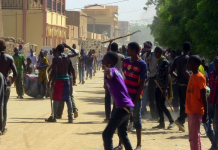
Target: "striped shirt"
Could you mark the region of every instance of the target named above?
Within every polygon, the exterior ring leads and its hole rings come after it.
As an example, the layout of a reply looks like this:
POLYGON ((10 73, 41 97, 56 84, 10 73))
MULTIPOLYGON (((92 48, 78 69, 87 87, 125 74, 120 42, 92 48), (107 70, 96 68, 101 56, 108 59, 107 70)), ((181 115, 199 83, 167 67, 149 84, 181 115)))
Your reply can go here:
POLYGON ((215 73, 215 71, 212 71, 210 74, 209 82, 210 88, 210 94, 208 99, 208 103, 213 104, 218 104, 218 93, 217 95, 218 91, 218 77, 215 73))
MULTIPOLYGON (((132 100, 134 100, 140 85, 140 79, 146 79, 147 77, 147 65, 145 61, 140 58, 137 61, 131 62, 130 58, 126 58, 125 60, 124 58, 124 69, 125 83, 127 87, 129 94, 132 100)), ((142 97, 143 92, 140 97, 140 100, 142 97)))

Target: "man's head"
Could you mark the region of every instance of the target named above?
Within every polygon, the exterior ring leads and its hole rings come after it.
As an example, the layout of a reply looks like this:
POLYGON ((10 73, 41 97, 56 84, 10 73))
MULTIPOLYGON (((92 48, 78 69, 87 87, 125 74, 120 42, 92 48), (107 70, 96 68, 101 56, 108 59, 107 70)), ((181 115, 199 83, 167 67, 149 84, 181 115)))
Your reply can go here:
POLYGON ((188 62, 188 66, 187 64, 188 70, 191 70, 193 72, 197 70, 198 70, 198 69, 202 62, 201 58, 197 55, 193 55, 189 57, 188 62))
POLYGON ((32 49, 30 49, 31 56, 32 55, 33 55, 34 50, 32 49))
POLYGON ((178 56, 182 55, 182 51, 179 49, 176 50, 176 55, 178 56))
POLYGON ((116 43, 112 43, 111 46, 111 51, 116 52, 118 52, 118 44, 116 43))
POLYGON ((40 57, 43 58, 44 58, 45 51, 43 50, 41 50, 40 53, 40 57))
POLYGON ((151 52, 152 46, 151 42, 145 42, 144 45, 144 52, 151 52))
POLYGON ((214 70, 217 71, 218 71, 218 57, 217 55, 214 59, 213 63, 214 67, 214 70))
POLYGON ((190 52, 191 50, 191 43, 189 42, 185 42, 183 45, 183 51, 186 52, 190 52))
POLYGON ((102 61, 102 66, 110 67, 114 67, 118 61, 118 57, 117 53, 113 52, 109 52, 106 54, 105 55, 102 61))
POLYGON ((6 47, 6 44, 4 40, 2 39, 0 39, 0 52, 3 51, 5 51, 6 47))
POLYGON ((177 55, 175 50, 171 50, 170 54, 172 59, 174 59, 177 55))
POLYGON ((134 56, 138 55, 139 49, 139 44, 135 42, 132 42, 128 44, 128 51, 127 49, 128 56, 134 56))
POLYGON ((58 52, 56 48, 51 49, 53 50, 53 55, 54 57, 58 55, 58 52))
POLYGON ((156 47, 154 51, 155 57, 158 59, 162 56, 163 52, 162 48, 160 47, 156 47))
POLYGON ((59 44, 56 48, 59 53, 63 53, 64 51, 64 45, 63 44, 59 44))
POLYGON ((84 54, 84 51, 86 50, 82 49, 81 50, 81 54, 84 54))
POLYGON ((14 50, 15 55, 18 55, 19 51, 18 47, 15 47, 14 50))
POLYGON ((95 54, 95 50, 92 50, 92 53, 95 54))
POLYGON ((122 53, 126 53, 126 46, 124 45, 122 45, 122 53))
POLYGON ((32 59, 28 57, 27 60, 27 64, 31 64, 32 63, 32 59))
POLYGON ((73 49, 76 49, 76 44, 73 44, 72 48, 73 46, 73 49))
POLYGON ((53 49, 51 50, 50 51, 50 55, 54 54, 53 53, 53 49))
POLYGON ((19 46, 19 50, 22 50, 23 46, 21 43, 19 46))

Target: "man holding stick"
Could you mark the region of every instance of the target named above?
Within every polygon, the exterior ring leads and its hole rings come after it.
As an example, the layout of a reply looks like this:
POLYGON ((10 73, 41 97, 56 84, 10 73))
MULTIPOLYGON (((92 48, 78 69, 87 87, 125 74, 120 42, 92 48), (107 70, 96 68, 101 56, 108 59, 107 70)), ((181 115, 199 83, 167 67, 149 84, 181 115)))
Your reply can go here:
POLYGON ((174 125, 174 121, 170 113, 165 104, 166 98, 169 91, 169 74, 168 72, 169 68, 169 64, 166 58, 162 55, 163 51, 162 48, 158 47, 156 47, 154 53, 157 60, 157 73, 156 77, 157 85, 155 92, 155 98, 158 111, 159 117, 160 117, 159 124, 159 125, 152 128, 157 129, 164 129, 165 127, 164 118, 164 114, 166 115, 169 120, 170 124, 169 123, 168 129, 171 129, 174 125))

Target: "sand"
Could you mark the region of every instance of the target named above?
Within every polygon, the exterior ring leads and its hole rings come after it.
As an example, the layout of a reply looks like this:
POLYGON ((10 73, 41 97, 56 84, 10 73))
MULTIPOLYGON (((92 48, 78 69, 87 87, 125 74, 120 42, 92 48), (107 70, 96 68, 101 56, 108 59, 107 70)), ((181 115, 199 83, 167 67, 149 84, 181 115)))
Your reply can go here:
MULTIPOLYGON (((92 80, 88 79, 84 85, 79 85, 74 87, 74 94, 77 106, 79 110, 79 117, 75 119, 73 124, 67 123, 67 115, 66 104, 64 112, 63 119, 57 120, 57 123, 47 123, 43 120, 51 115, 51 110, 50 99, 36 99, 26 96, 25 94, 24 99, 17 99, 16 90, 13 86, 8 104, 8 121, 7 125, 8 131, 4 136, 0 136, 0 149, 3 150, 103 150, 102 132, 107 124, 103 123, 102 122, 105 117, 104 108, 104 98, 103 79, 103 72, 98 72, 92 80)), ((149 122, 150 115, 143 116, 142 150, 189 150, 188 132, 187 123, 185 124, 186 132, 179 132, 176 125, 172 130, 152 130, 152 126, 158 125, 158 122, 149 122)), ((209 149, 211 145, 208 139, 205 135, 201 135, 202 145, 202 149, 205 150, 209 149)), ((136 139, 135 132, 130 132, 129 137, 134 148, 136 145, 136 139)), ((113 140, 115 147, 118 142, 118 137, 115 133, 113 140)), ((173 113, 174 119, 176 119, 179 113, 173 113)), ((201 129, 201 133, 205 133, 202 125, 201 129)), ((165 125, 169 125, 167 121, 165 125)))

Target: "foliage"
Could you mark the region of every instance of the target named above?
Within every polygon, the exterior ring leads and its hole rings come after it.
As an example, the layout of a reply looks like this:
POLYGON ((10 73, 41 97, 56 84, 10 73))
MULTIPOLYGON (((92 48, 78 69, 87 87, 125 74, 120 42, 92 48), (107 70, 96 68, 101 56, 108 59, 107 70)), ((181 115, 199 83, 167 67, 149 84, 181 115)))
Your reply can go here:
POLYGON ((216 8, 218 5, 218 1, 212 0, 148 0, 146 4, 147 6, 156 4, 157 17, 156 15, 151 25, 149 25, 150 29, 151 29, 151 33, 154 37, 156 42, 161 46, 166 47, 170 47, 173 49, 182 48, 182 43, 189 40, 192 44, 193 53, 198 53, 202 56, 212 59, 215 54, 215 50, 218 46, 218 11, 216 8))

